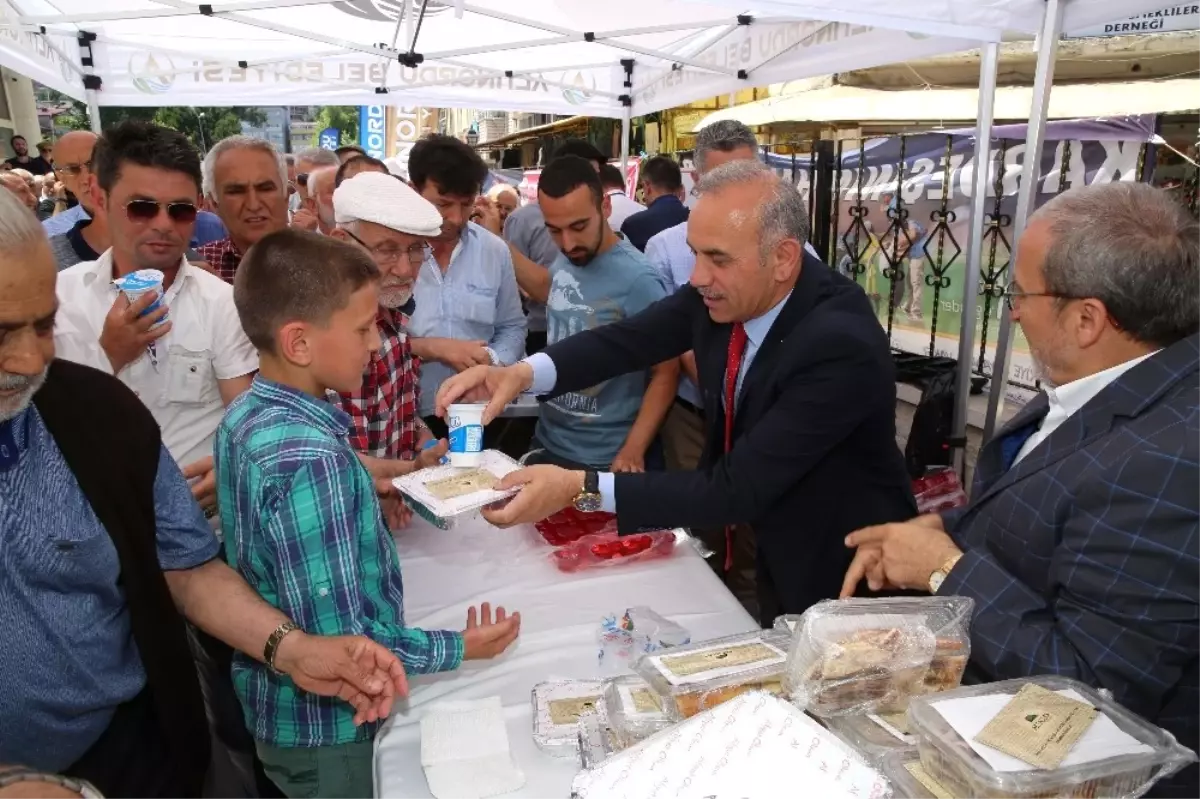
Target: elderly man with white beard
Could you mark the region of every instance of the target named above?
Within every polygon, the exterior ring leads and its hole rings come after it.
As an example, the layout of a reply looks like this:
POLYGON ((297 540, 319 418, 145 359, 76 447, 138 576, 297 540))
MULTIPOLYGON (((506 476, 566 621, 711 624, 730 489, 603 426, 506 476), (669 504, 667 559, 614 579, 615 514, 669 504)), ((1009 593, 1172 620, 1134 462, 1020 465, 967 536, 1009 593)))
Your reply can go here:
POLYGON ((436 208, 405 183, 388 174, 362 172, 343 182, 332 195, 336 226, 329 235, 365 249, 381 271, 380 305, 376 319, 382 346, 372 354, 361 388, 352 394, 329 395, 351 418, 350 443, 376 479, 385 480, 437 462, 446 451, 444 442, 427 450, 423 448, 433 437, 419 415, 420 387, 420 361, 414 356, 407 331, 414 281, 430 249, 425 238, 439 234, 443 220, 436 208))

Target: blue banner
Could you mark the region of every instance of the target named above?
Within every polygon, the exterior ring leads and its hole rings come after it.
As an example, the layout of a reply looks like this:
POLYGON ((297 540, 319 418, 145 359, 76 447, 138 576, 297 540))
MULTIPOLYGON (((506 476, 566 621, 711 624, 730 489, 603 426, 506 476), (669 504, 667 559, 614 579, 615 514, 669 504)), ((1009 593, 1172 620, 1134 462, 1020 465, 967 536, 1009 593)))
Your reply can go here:
POLYGON ((318 140, 318 145, 321 149, 332 150, 336 150, 340 145, 340 132, 339 128, 329 127, 320 132, 318 140))
POLYGON ((379 159, 386 158, 386 106, 361 106, 360 111, 360 139, 359 143, 369 156, 379 159))

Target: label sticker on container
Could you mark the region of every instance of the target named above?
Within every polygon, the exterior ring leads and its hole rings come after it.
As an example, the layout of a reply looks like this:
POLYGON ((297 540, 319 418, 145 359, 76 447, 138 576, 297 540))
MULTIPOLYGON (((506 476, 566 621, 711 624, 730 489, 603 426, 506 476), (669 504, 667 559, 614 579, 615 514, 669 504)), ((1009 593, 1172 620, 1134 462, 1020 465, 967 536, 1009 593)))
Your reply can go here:
POLYGON ((956 798, 938 782, 925 770, 920 761, 914 761, 903 764, 908 773, 938 799, 954 799, 956 798))
POLYGON ((479 468, 465 470, 458 474, 432 481, 426 484, 426 489, 436 498, 443 501, 484 490, 491 490, 497 482, 497 478, 486 470, 479 468))
POLYGON ((483 445, 483 425, 465 425, 451 429, 449 433, 449 451, 459 453, 469 453, 482 451, 483 445))
POLYGON ((716 676, 747 670, 751 667, 777 665, 785 660, 785 656, 777 649, 763 642, 757 641, 662 657, 659 663, 672 683, 695 682, 697 677, 704 675, 716 676))
POLYGON ((1040 768, 1049 769, 1057 768, 1078 740, 1096 719, 1099 710, 1087 703, 1068 698, 1035 684, 1026 684, 987 724, 974 740, 1040 768))
POLYGON ((601 696, 588 696, 563 699, 551 700, 548 704, 549 715, 553 725, 564 725, 576 723, 582 714, 589 711, 595 712, 601 700, 601 696))

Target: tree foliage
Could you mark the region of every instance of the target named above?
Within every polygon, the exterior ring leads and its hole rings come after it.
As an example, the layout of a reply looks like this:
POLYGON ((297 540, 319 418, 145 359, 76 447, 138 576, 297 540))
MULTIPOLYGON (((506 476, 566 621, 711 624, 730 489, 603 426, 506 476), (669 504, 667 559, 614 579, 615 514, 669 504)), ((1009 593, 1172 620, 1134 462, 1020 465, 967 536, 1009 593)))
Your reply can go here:
MULTIPOLYGON (((130 120, 149 121, 184 133, 193 144, 203 149, 226 137, 241 133, 241 121, 258 127, 266 122, 266 114, 262 109, 254 107, 169 107, 153 108, 131 107, 104 107, 100 109, 102 126, 106 128, 130 120)), ((90 129, 87 107, 84 103, 72 100, 70 111, 55 117, 55 126, 72 130, 85 130, 90 129)))
MULTIPOLYGON (((359 140, 359 108, 355 106, 325 106, 320 108, 315 117, 317 128, 314 139, 319 138, 320 132, 325 129, 331 127, 339 129, 340 133, 340 145, 357 144, 359 140)), ((319 144, 315 139, 313 145, 319 144)))

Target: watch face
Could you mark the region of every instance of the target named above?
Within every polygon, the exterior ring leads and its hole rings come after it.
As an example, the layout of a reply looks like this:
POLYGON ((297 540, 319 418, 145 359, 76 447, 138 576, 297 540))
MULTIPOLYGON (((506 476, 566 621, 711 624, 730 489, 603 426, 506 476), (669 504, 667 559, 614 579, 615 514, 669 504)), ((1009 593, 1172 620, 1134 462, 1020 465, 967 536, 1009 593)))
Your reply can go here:
POLYGON ((575 509, 581 512, 598 512, 601 508, 601 497, 597 494, 580 494, 573 502, 575 509))

